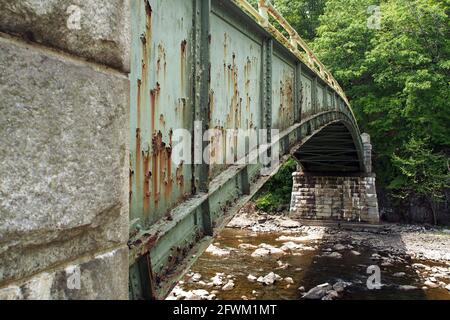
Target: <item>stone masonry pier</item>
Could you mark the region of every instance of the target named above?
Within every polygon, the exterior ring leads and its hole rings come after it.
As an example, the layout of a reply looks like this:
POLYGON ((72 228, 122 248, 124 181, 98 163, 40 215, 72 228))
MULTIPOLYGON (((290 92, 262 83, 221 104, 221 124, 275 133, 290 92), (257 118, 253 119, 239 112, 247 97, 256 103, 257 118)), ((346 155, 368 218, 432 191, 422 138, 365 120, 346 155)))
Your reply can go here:
POLYGON ((321 176, 296 172, 293 175, 293 188, 291 202, 291 214, 296 217, 303 219, 307 219, 349 221, 375 223, 379 222, 377 197, 375 187, 375 176, 371 174, 359 176, 321 176))
MULTIPOLYGON (((372 146, 370 142, 370 136, 364 132, 361 136, 363 147, 363 156, 364 172, 358 173, 342 173, 294 172, 290 211, 292 216, 302 219, 358 222, 375 223, 379 223, 379 214, 374 172, 372 174, 371 154, 372 146)), ((296 159, 301 163, 302 159, 296 159)))

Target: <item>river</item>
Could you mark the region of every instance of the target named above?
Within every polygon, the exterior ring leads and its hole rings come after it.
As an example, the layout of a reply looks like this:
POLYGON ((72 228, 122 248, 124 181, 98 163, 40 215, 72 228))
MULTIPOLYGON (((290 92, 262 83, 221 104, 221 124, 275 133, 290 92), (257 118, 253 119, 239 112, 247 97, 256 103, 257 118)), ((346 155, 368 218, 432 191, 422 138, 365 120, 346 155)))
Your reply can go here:
POLYGON ((450 283, 450 263, 414 259, 400 250, 384 250, 371 241, 367 244, 363 236, 326 237, 316 236, 295 229, 270 232, 256 232, 250 229, 225 228, 216 238, 212 248, 217 250, 209 250, 200 256, 197 261, 176 287, 170 298, 175 299, 218 299, 222 300, 249 299, 299 300, 309 290, 320 284, 342 282, 348 285, 337 299, 439 299, 450 300, 450 291, 443 286, 450 283), (366 283, 369 276, 366 269, 372 265, 380 266, 382 288, 369 290, 366 283), (279 279, 272 284, 266 285, 253 279, 249 280, 247 276, 263 277, 273 271, 279 279), (273 254, 264 254, 255 258, 255 250, 259 248, 275 248, 273 254), (229 282, 233 282, 230 290, 221 289, 229 282), (222 280, 214 286, 212 282, 215 276, 222 280), (424 284, 427 279, 433 279, 434 283, 427 282, 429 286, 424 284))

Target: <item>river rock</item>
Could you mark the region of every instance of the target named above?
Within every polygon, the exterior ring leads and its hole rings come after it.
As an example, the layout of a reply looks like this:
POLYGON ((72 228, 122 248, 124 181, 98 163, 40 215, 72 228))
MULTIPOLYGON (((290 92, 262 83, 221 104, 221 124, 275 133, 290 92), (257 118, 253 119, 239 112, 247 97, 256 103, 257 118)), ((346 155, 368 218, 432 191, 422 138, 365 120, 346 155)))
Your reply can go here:
POLYGON ((339 243, 338 243, 333 246, 334 250, 339 251, 345 250, 346 248, 347 247, 339 243))
POLYGON ((251 274, 250 273, 247 277, 247 279, 251 282, 255 282, 257 279, 257 277, 256 277, 251 274))
POLYGON ((294 282, 292 278, 291 277, 287 277, 283 279, 285 280, 284 281, 288 283, 289 284, 293 284, 294 282))
POLYGON ((445 290, 446 288, 449 292, 450 290, 450 284, 449 284, 445 286, 445 290))
POLYGON ((229 282, 225 284, 222 288, 223 291, 228 291, 233 289, 235 285, 233 281, 230 280, 229 282))
POLYGON ((282 219, 278 220, 278 225, 283 228, 297 228, 301 226, 301 223, 297 221, 296 221, 286 218, 287 219, 282 219))
POLYGON ((166 299, 169 300, 180 300, 185 299, 185 298, 188 293, 181 288, 182 287, 178 286, 179 285, 175 286, 171 293, 169 295, 166 299))
POLYGON ((399 288, 397 289, 405 291, 411 290, 414 290, 418 288, 416 286, 408 285, 401 285, 397 287, 399 288))
POLYGON ((209 295, 209 292, 207 290, 201 289, 198 289, 190 291, 195 295, 202 297, 205 297, 209 295))
POLYGON ((377 253, 375 253, 371 255, 371 259, 374 260, 380 260, 383 258, 377 253))
POLYGON ((223 278, 224 274, 222 273, 218 273, 213 277, 211 279, 212 281, 214 286, 219 286, 223 285, 223 278))
POLYGON ((269 250, 265 248, 259 248, 255 250, 251 255, 251 257, 257 258, 266 256, 270 254, 270 250, 269 250))
POLYGON ((239 244, 238 248, 246 250, 247 249, 253 249, 257 248, 257 246, 250 244, 246 243, 243 243, 239 244))
POLYGON ((253 226, 256 222, 253 217, 248 217, 245 213, 244 215, 238 214, 228 223, 227 227, 234 228, 247 228, 253 226))
POLYGON ((338 259, 342 258, 342 254, 341 254, 338 252, 333 252, 329 253, 325 253, 321 256, 326 257, 338 259))
POLYGON ((437 284, 429 280, 426 280, 424 283, 425 285, 431 288, 437 288, 438 286, 437 284))
POLYGON ((325 283, 320 285, 319 285, 311 289, 306 293, 304 294, 302 298, 305 299, 313 299, 315 300, 322 299, 327 293, 329 291, 333 288, 332 287, 329 283, 325 283))
POLYGON ((259 245, 259 248, 254 251, 251 255, 253 257, 263 257, 269 255, 283 255, 284 253, 284 251, 279 248, 263 243, 259 245))
POLYGON ((184 299, 185 300, 202 300, 202 297, 198 295, 191 291, 188 291, 185 296, 184 299))
POLYGON ((284 244, 279 248, 283 251, 289 251, 303 249, 303 246, 300 244, 295 243, 291 241, 289 241, 289 242, 282 243, 284 244))
POLYGON ((192 276, 191 280, 194 282, 199 282, 199 281, 201 278, 202 277, 201 274, 197 273, 196 273, 192 276))
POLYGON ((281 260, 277 260, 278 267, 275 269, 283 269, 281 270, 287 269, 290 265, 290 264, 282 262, 281 260))
POLYGON ((361 255, 361 253, 357 251, 353 250, 352 249, 351 253, 356 256, 357 256, 361 255))
POLYGON ((404 272, 397 272, 392 275, 395 277, 402 277, 406 275, 406 273, 404 272))
POLYGON ((308 233, 307 235, 297 236, 287 235, 283 235, 277 238, 276 240, 279 241, 285 241, 302 242, 306 241, 319 240, 323 238, 323 232, 319 233, 315 232, 317 233, 308 233))
POLYGON ((420 263, 416 263, 412 264, 413 268, 420 269, 418 268, 423 269, 427 271, 431 270, 431 267, 428 266, 420 263))
POLYGON ((333 300, 338 298, 339 296, 339 295, 336 291, 332 290, 329 291, 328 290, 326 294, 323 298, 322 296, 322 300, 333 300))
POLYGON ((266 285, 270 285, 272 284, 276 281, 278 281, 282 279, 281 277, 273 272, 270 272, 270 273, 263 277, 262 276, 257 279, 257 281, 266 285))
POLYGON ((342 281, 337 281, 333 286, 334 291, 338 292, 336 293, 340 293, 344 292, 345 288, 351 285, 351 283, 342 281))
POLYGON ((208 253, 212 254, 212 255, 221 257, 226 256, 230 254, 230 250, 226 249, 222 249, 212 244, 205 250, 208 253))

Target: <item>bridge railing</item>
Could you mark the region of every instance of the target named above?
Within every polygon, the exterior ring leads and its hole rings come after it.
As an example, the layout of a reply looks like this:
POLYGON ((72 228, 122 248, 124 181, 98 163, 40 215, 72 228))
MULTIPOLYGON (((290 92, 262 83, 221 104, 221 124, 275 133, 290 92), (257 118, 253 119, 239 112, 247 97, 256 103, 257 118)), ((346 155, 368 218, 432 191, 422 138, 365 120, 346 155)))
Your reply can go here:
POLYGON ((231 0, 259 23, 258 24, 261 26, 274 36, 276 40, 282 44, 287 48, 299 59, 312 70, 325 82, 338 93, 345 102, 353 114, 348 100, 342 88, 330 72, 326 68, 312 51, 304 40, 300 36, 297 32, 281 14, 271 3, 269 0, 258 0, 258 11, 246 0, 231 0), (289 36, 289 39, 269 21, 269 16, 273 17, 289 36))

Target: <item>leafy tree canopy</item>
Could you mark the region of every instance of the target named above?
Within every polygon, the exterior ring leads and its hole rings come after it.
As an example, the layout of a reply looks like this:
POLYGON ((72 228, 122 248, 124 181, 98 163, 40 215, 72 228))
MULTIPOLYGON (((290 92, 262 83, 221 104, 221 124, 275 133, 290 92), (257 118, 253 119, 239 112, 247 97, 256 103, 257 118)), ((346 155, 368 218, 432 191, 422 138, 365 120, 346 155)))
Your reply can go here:
MULTIPOLYGON (((316 34, 316 29, 319 25, 319 18, 324 10, 326 0, 272 0, 271 2, 277 9, 296 30, 302 38, 309 42, 315 38, 316 34)), ((257 7, 258 0, 251 0, 250 3, 257 7)))
POLYGON ((449 158, 450 136, 449 127, 450 119, 449 72, 450 34, 448 14, 449 0, 390 0, 380 2, 381 21, 379 29, 367 27, 367 8, 373 4, 374 0, 328 0, 317 31, 318 35, 313 44, 314 50, 325 64, 329 67, 348 95, 363 130, 371 133, 376 159, 376 170, 383 184, 399 195, 406 195, 416 193, 434 197, 439 195, 441 191, 449 186, 449 158))
POLYGON ((374 148, 374 164, 379 183, 397 196, 403 198, 417 194, 434 200, 442 196, 442 191, 449 188, 450 120, 450 37, 449 18, 450 0, 272 0, 275 6, 310 44, 315 52, 340 83, 348 96, 362 129, 371 135, 374 148), (367 24, 373 13, 368 9, 373 5, 379 5, 381 16, 379 27, 367 24))

